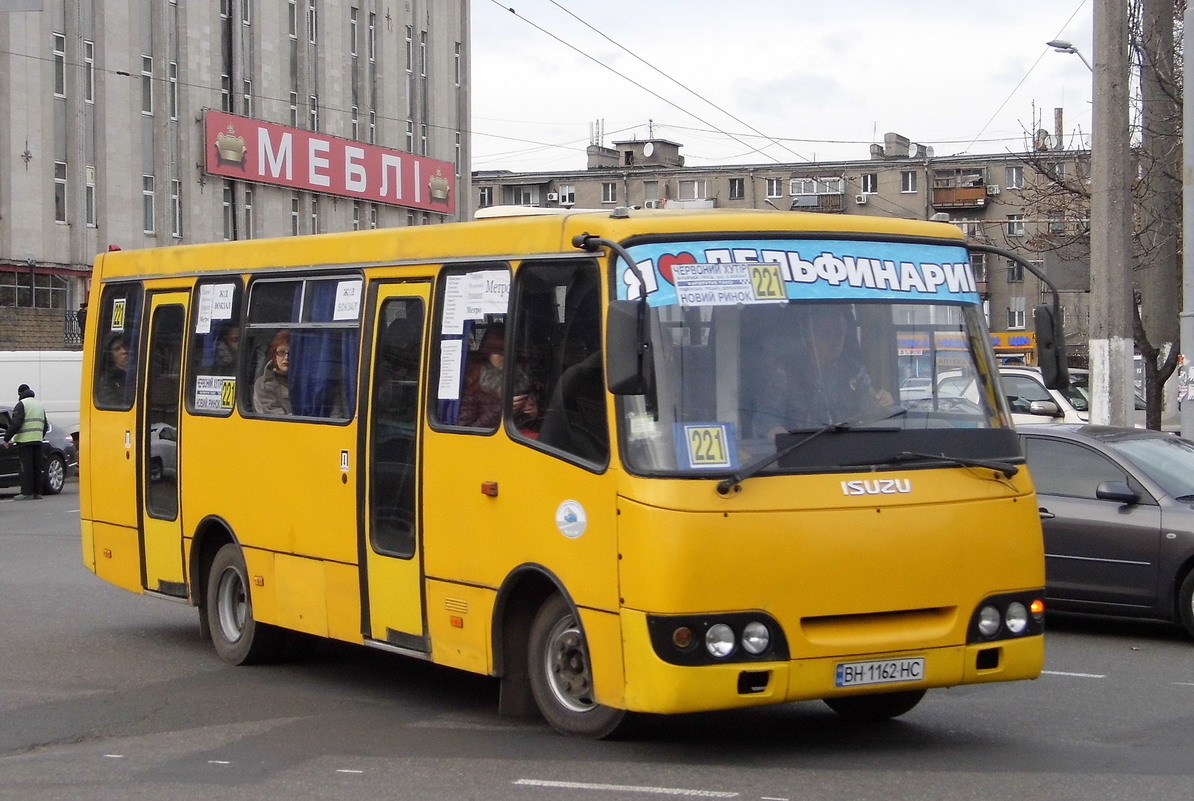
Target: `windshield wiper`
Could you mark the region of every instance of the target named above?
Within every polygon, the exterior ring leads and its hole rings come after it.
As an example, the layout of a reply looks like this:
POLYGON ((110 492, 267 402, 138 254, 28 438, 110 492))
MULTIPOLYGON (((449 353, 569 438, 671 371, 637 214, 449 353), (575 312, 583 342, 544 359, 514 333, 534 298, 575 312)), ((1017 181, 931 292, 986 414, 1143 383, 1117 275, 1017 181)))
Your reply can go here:
POLYGON ((862 425, 869 425, 908 413, 906 409, 900 407, 879 418, 869 418, 852 421, 838 421, 827 424, 811 432, 806 436, 779 449, 774 453, 760 458, 717 484, 717 491, 723 495, 727 495, 747 479, 755 475, 764 468, 776 462, 816 438, 828 432, 843 432, 862 425))
POLYGON ((930 461, 945 462, 966 467, 976 467, 990 469, 1002 473, 1005 477, 1009 478, 1019 473, 1019 468, 1015 465, 1008 462, 993 460, 987 460, 941 454, 935 454, 907 451, 896 454, 883 462, 890 464, 930 461))

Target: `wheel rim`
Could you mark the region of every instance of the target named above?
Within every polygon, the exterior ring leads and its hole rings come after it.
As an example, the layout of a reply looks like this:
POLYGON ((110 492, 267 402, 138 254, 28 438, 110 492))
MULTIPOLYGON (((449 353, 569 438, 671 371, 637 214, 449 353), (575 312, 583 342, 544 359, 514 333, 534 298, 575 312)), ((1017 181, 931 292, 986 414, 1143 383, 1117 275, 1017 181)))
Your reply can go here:
POLYGON ((220 628, 229 642, 237 642, 243 634, 247 616, 248 604, 243 581, 239 572, 230 566, 225 569, 220 578, 217 594, 217 605, 220 628))
POLYGON ((556 623, 552 628, 547 639, 543 665, 549 688, 559 704, 572 712, 581 713, 590 711, 596 707, 592 695, 592 682, 582 634, 574 618, 569 615, 556 623))
POLYGON ((55 492, 60 491, 65 482, 65 470, 62 462, 56 458, 51 460, 47 468, 47 485, 55 492))

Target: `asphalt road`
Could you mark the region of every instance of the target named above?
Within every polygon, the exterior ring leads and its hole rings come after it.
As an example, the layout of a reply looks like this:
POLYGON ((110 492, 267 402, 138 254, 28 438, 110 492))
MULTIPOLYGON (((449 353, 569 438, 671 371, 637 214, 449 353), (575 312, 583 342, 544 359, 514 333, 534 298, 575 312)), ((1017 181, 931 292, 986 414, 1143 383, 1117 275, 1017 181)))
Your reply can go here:
POLYGON ((82 566, 79 552, 77 483, 72 479, 63 495, 36 502, 12 502, 9 491, 0 491, 0 799, 284 799, 288 801, 331 798, 568 801, 627 801, 655 796, 786 801, 817 799, 1074 799, 1187 800, 1194 796, 1194 767, 1188 745, 1194 735, 1194 643, 1170 626, 1053 617, 1049 621, 1047 671, 1038 681, 934 691, 914 711, 897 721, 871 727, 846 725, 818 702, 756 710, 643 720, 628 736, 613 742, 576 741, 556 735, 539 721, 500 718, 495 681, 361 648, 330 643, 296 642, 283 664, 249 668, 226 667, 198 636, 197 613, 184 605, 132 595, 100 581, 82 566))

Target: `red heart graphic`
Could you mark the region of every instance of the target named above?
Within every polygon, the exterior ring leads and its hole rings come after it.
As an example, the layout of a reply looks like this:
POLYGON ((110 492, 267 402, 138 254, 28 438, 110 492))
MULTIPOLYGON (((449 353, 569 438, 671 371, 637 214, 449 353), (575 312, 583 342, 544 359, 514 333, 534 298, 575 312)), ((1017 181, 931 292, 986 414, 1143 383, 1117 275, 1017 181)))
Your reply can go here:
POLYGON ((694 264, 698 263, 696 258, 690 253, 686 252, 682 252, 675 255, 668 254, 661 256, 658 263, 658 269, 661 276, 670 284, 674 286, 673 271, 673 265, 678 264, 694 264))

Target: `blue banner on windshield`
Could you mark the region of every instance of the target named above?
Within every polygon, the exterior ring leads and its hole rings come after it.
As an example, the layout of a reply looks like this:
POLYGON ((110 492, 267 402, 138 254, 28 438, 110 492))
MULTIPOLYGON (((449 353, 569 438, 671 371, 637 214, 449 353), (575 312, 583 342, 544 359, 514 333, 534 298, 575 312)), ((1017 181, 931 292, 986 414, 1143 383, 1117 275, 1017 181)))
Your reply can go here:
MULTIPOLYGON (((780 302, 792 299, 939 301, 978 304, 979 297, 967 250, 963 246, 885 242, 822 240, 748 240, 652 243, 628 248, 644 278, 649 306, 684 305, 688 306, 780 302)), ((624 262, 618 261, 617 297, 621 299, 637 299, 643 293, 637 278, 624 262)))

